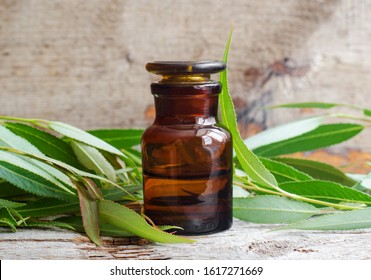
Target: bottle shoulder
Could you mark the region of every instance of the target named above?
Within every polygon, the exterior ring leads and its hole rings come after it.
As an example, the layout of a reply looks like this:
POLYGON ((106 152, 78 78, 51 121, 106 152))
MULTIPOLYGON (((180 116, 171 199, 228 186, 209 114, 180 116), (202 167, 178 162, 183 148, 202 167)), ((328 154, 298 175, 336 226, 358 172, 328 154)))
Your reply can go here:
POLYGON ((166 125, 161 125, 153 124, 144 131, 142 138, 142 141, 147 141, 147 140, 151 142, 155 140, 162 141, 173 139, 177 139, 202 138, 206 138, 210 137, 217 142, 231 142, 231 135, 229 131, 225 128, 217 124, 204 126, 204 125, 166 125))

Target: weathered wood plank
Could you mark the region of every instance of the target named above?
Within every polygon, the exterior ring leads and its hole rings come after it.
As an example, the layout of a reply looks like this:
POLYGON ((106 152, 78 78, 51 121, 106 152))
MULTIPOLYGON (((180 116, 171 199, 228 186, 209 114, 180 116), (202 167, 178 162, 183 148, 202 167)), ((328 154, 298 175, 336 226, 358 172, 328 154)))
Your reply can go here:
POLYGON ((0 233, 0 259, 191 259, 320 259, 371 259, 371 229, 364 230, 323 232, 317 231, 313 232, 305 231, 270 231, 276 226, 253 224, 235 220, 231 230, 213 235, 194 237, 198 242, 191 244, 154 244, 138 238, 104 238, 104 247, 98 247, 89 242, 88 238, 81 234, 63 230, 22 229, 15 233, 0 233))

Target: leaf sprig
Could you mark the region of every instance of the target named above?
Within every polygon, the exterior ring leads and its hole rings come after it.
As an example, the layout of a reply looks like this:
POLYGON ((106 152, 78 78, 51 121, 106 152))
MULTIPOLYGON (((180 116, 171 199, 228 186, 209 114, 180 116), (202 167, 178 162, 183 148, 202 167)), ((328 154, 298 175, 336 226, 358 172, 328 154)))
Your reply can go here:
MULTIPOLYGON (((56 227, 85 232, 94 243, 102 245, 101 235, 118 236, 137 236, 161 243, 188 243, 192 240, 165 232, 165 230, 177 230, 176 225, 157 227, 144 215, 141 203, 142 195, 141 155, 137 148, 144 130, 138 129, 112 129, 85 131, 65 123, 45 120, 0 116, 0 226, 7 227, 14 231, 19 227, 56 227)), ((342 106, 350 107, 361 112, 362 116, 329 113, 289 123, 272 128, 246 139, 242 139, 239 133, 232 99, 228 90, 227 69, 221 73, 222 92, 220 96, 221 122, 232 134, 235 154, 234 161, 235 167, 234 182, 235 194, 233 207, 235 217, 249 222, 260 223, 283 224, 277 229, 335 230, 371 227, 371 192, 370 175, 346 174, 336 167, 321 162, 287 157, 291 153, 312 150, 338 144, 359 134, 371 121, 371 109, 343 104, 312 102, 278 105, 271 108, 316 108, 325 110, 342 106), (324 124, 328 118, 347 118, 347 123, 324 124)), ((223 60, 227 63, 232 34, 231 32, 223 60)))

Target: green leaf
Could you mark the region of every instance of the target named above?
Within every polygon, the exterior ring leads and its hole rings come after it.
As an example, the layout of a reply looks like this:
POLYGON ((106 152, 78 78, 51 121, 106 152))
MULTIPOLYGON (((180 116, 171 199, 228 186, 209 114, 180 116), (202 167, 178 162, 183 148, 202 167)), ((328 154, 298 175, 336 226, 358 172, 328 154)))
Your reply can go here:
POLYGON ((0 161, 0 177, 6 180, 16 186, 28 192, 41 196, 52 197, 68 201, 75 200, 76 196, 73 195, 60 188, 54 184, 40 176, 30 171, 4 161, 0 161))
POLYGON ((57 221, 28 221, 27 224, 23 225, 25 227, 57 227, 72 230, 76 230, 73 226, 67 223, 65 223, 57 221))
POLYGON ((127 193, 134 193, 138 191, 143 189, 144 188, 140 185, 127 185, 125 186, 121 186, 127 191, 125 192, 119 188, 113 187, 106 187, 101 189, 102 192, 105 199, 114 201, 121 200, 129 194, 127 193))
POLYGON ((5 182, 0 183, 0 198, 11 198, 13 197, 27 195, 28 193, 21 189, 13 185, 8 182, 4 181, 5 182))
POLYGON ((313 230, 350 230, 366 228, 371 228, 371 208, 365 208, 367 209, 348 211, 340 213, 326 215, 319 217, 299 222, 282 227, 281 229, 290 229, 313 230))
POLYGON ((344 106, 344 104, 329 103, 323 102, 302 102, 300 103, 292 103, 282 104, 274 106, 268 107, 271 108, 312 108, 329 109, 338 106, 344 106))
POLYGON ((303 134, 313 130, 317 128, 323 121, 324 117, 319 116, 293 122, 281 125, 268 129, 250 137, 244 140, 244 144, 245 143, 249 149, 255 149, 262 146, 292 138, 303 134))
MULTIPOLYGON (((45 156, 41 151, 26 140, 19 136, 14 133, 8 129, 0 125, 0 146, 11 147, 24 152, 37 156, 45 156)), ((37 174, 50 180, 61 188, 62 188, 63 190, 64 186, 51 177, 53 177, 74 189, 74 186, 70 179, 63 173, 57 169, 49 165, 39 161, 32 159, 23 158, 24 165, 27 160, 30 164, 25 169, 32 168, 31 165, 33 165, 33 172, 36 168, 41 174, 37 174)), ((8 158, 3 155, 6 159, 8 158)))
MULTIPOLYGON (((243 169, 251 179, 267 187, 278 186, 275 178, 264 166, 260 161, 247 147, 243 141, 239 133, 237 125, 236 117, 232 100, 228 88, 227 69, 220 73, 220 81, 222 85, 222 92, 219 97, 219 99, 221 110, 222 124, 229 129, 232 136, 233 142, 233 146, 237 157, 243 169)), ((232 35, 231 31, 229 38, 225 51, 223 60, 226 64, 228 60, 228 54, 230 46, 232 35)))
POLYGON ((13 216, 8 208, 0 208, 0 224, 4 224, 10 227, 14 233, 16 230, 17 222, 13 216))
POLYGON ((0 199, 0 208, 18 208, 23 206, 26 204, 17 202, 1 199, 0 199))
POLYGON ((155 228, 149 225, 144 218, 139 215, 135 212, 119 204, 106 200, 102 200, 98 202, 99 206, 100 217, 107 223, 124 230, 129 232, 135 235, 155 242, 166 243, 191 243, 195 241, 186 238, 170 234, 155 228))
POLYGON ((49 198, 47 199, 43 198, 38 200, 27 203, 26 205, 18 209, 17 209, 20 214, 25 217, 37 217, 52 216, 62 214, 75 213, 79 213, 79 202, 70 202, 62 201, 57 199, 49 198))
MULTIPOLYGON (((39 176, 48 181, 62 190, 66 193, 70 194, 71 196, 75 196, 76 194, 66 186, 64 185, 52 175, 48 171, 55 168, 49 166, 42 162, 38 161, 34 159, 31 160, 27 158, 23 157, 4 151, 0 151, 0 168, 3 162, 5 162, 26 170, 35 174, 39 176), (49 168, 45 168, 46 165, 49 168)), ((52 172, 57 175, 64 180, 64 177, 60 176, 59 173, 65 176, 63 173, 56 169, 52 172)), ((70 186, 74 187, 67 176, 64 181, 68 182, 70 186)))
POLYGON ((275 176, 276 180, 280 183, 290 181, 305 181, 313 179, 312 177, 288 165, 281 162, 270 159, 264 158, 260 158, 261 161, 268 170, 275 176))
POLYGON ((352 203, 367 204, 371 204, 371 196, 359 191, 353 189, 348 187, 343 186, 339 184, 327 181, 313 180, 314 181, 292 182, 288 182, 280 184, 280 188, 290 193, 296 194, 302 196, 314 199, 335 203, 352 203))
POLYGON ((12 147, 29 153, 32 154, 39 155, 43 155, 38 149, 26 140, 19 136, 14 133, 5 127, 0 125, 0 146, 12 147))
POLYGON ((304 159, 290 158, 283 157, 281 158, 274 158, 274 160, 285 163, 311 176, 316 179, 330 181, 338 183, 349 187, 353 186, 356 182, 350 178, 340 170, 328 164, 316 161, 308 160, 304 159))
POLYGON ((352 187, 357 189, 359 189, 358 188, 366 190, 371 190, 371 173, 367 174, 349 174, 347 175, 356 180, 357 180, 356 184, 352 187))
POLYGON ((315 129, 302 135, 286 140, 280 142, 274 143, 268 145, 262 146, 254 150, 254 153, 258 154, 258 155, 267 157, 293 153, 298 152, 307 151, 330 146, 342 142, 351 138, 356 135, 363 130, 364 126, 353 124, 329 124, 325 125, 322 125, 315 129))
MULTIPOLYGON (((101 222, 100 220, 100 232, 102 236, 121 237, 131 237, 136 236, 131 233, 109 224, 101 222)), ((69 225, 79 232, 84 232, 84 230, 81 217, 79 216, 69 216, 67 217, 62 217, 57 219, 57 221, 65 223, 69 225)))
POLYGON ((19 136, 27 140, 28 141, 44 154, 48 156, 67 163, 68 164, 79 168, 80 166, 77 161, 70 146, 67 143, 53 135, 30 126, 24 124, 16 123, 5 123, 6 127, 19 136))
POLYGON ((41 161, 47 162, 48 164, 52 164, 61 168, 79 178, 84 177, 95 179, 100 180, 98 181, 106 182, 124 191, 125 193, 125 188, 110 180, 104 177, 83 171, 76 168, 65 163, 46 156, 39 155, 35 155, 20 151, 12 148, 4 147, 0 146, 0 150, 3 150, 10 153, 24 156, 41 161))
POLYGON ((99 149, 118 155, 122 156, 123 155, 121 151, 109 144, 85 131, 65 123, 59 122, 55 122, 49 121, 48 124, 51 129, 69 138, 79 141, 96 148, 99 149))
POLYGON ((130 148, 135 145, 139 145, 142 137, 143 131, 142 129, 103 129, 99 130, 93 130, 87 131, 91 134, 97 137, 110 144, 118 149, 126 149, 130 148))
POLYGON ((233 214, 236 218, 247 221, 257 223, 271 223, 275 224, 282 223, 289 223, 305 219, 319 213, 319 210, 312 205, 297 201, 282 197, 265 195, 263 196, 240 198, 235 198, 233 202, 233 214))
POLYGON ((371 117, 371 110, 369 109, 364 109, 363 112, 364 115, 370 117, 371 117))
POLYGON ((92 199, 87 191, 81 186, 77 184, 77 188, 79 197, 81 214, 84 228, 87 235, 90 239, 92 241, 99 246, 103 245, 102 244, 100 236, 99 218, 98 207, 98 202, 92 199))
POLYGON ((115 171, 113 167, 99 151, 93 147, 87 145, 76 141, 71 141, 71 146, 81 164, 87 168, 96 172, 97 174, 106 176, 108 178, 112 181, 116 182, 116 176, 115 171))

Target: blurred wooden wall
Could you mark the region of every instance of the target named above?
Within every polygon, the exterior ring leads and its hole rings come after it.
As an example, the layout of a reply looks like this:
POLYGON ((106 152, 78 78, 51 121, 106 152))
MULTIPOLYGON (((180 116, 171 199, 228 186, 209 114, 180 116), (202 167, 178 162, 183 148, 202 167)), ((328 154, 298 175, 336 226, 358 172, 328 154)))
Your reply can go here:
MULTIPOLYGON (((286 102, 313 101, 339 102, 371 107, 370 95, 371 89, 371 1, 363 0, 284 1, 266 0, 261 1, 243 0, 181 0, 177 1, 165 0, 0 0, 0 114, 60 120, 85 128, 120 127, 144 127, 150 123, 153 116, 152 97, 149 90, 150 83, 158 78, 146 73, 144 66, 146 62, 154 60, 215 59, 221 58, 232 23, 235 28, 230 56, 229 70, 230 86, 237 108, 241 131, 247 135, 284 122, 308 116, 319 111, 305 110, 263 110, 265 106, 286 102)), ((371 151, 370 132, 365 131, 352 142, 339 147, 371 151)))

